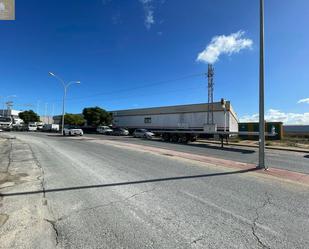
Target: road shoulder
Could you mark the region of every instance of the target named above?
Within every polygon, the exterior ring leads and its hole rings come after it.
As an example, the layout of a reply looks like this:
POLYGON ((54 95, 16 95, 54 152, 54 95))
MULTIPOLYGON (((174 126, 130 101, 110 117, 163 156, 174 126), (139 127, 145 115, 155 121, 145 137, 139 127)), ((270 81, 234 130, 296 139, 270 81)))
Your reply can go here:
MULTIPOLYGON (((222 167, 231 169, 244 170, 254 170, 252 173, 257 174, 264 177, 270 178, 272 177, 278 180, 309 186, 309 174, 301 173, 283 169, 275 168, 270 168, 266 170, 262 169, 256 169, 256 165, 254 164, 233 161, 231 160, 222 159, 194 154, 182 152, 150 146, 141 145, 133 144, 129 144, 124 142, 118 141, 105 140, 89 139, 89 142, 91 142, 108 145, 116 146, 128 149, 151 153, 154 153, 160 155, 166 155, 178 158, 205 163, 210 166, 217 167, 222 167)), ((71 138, 74 139, 81 139, 79 138, 71 138)))
POLYGON ((12 191, 15 192, 22 191, 24 192, 38 190, 42 189, 43 183, 43 173, 29 145, 16 139, 10 138, 0 138, 0 204, 1 209, 0 214, 0 237, 1 241, 0 248, 56 248, 55 232, 50 222, 50 213, 44 197, 39 195, 35 196, 29 196, 26 194, 22 196, 12 197, 3 197, 1 195, 12 191))

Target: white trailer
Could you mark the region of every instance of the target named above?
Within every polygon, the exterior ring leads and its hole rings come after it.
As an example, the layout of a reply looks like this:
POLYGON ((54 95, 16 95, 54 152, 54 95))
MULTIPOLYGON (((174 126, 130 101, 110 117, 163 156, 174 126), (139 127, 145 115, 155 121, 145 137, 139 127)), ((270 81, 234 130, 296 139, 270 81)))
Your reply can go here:
POLYGON ((193 141, 197 138, 197 136, 213 134, 217 132, 227 135, 228 133, 232 134, 238 132, 238 119, 229 101, 225 102, 225 111, 220 101, 213 104, 213 126, 209 126, 207 118, 208 108, 208 104, 203 103, 201 104, 197 104, 173 106, 151 108, 124 110, 116 111, 112 112, 113 116, 113 126, 128 129, 131 131, 135 129, 142 128, 148 129, 157 134, 161 135, 164 140, 193 141), (209 131, 209 127, 214 127, 212 131, 209 131))

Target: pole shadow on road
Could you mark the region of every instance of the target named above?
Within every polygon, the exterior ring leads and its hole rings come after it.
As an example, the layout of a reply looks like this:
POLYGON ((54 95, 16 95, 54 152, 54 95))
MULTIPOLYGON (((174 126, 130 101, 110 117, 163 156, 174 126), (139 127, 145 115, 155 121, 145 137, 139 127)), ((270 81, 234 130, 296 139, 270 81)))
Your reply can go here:
POLYGON ((39 194, 55 192, 69 191, 85 189, 101 188, 110 187, 142 184, 160 182, 172 181, 189 179, 202 178, 230 175, 247 173, 256 171, 261 169, 254 168, 249 169, 241 170, 229 172, 225 172, 206 174, 183 176, 172 177, 162 178, 149 179, 136 181, 121 182, 115 183, 101 184, 93 185, 79 186, 60 188, 47 189, 43 190, 31 191, 20 192, 4 193, 0 193, 0 197, 8 197, 13 196, 28 195, 39 194))

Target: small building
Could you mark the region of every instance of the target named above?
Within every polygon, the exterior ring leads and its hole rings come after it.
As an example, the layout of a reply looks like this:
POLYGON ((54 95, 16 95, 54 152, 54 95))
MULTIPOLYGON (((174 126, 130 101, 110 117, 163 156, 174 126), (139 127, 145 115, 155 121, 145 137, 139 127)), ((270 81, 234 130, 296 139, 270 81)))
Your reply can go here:
MULTIPOLYGON (((274 128, 277 134, 276 136, 266 137, 267 140, 281 140, 283 137, 283 123, 281 122, 266 122, 265 125, 265 132, 271 133, 274 128)), ((239 131, 246 132, 259 132, 259 123, 257 122, 245 122, 243 123, 239 123, 239 131)), ((256 135, 240 135, 238 136, 242 139, 251 140, 258 140, 260 136, 256 135)))
MULTIPOLYGON (((112 111, 113 119, 113 126, 116 127, 126 128, 132 130, 139 128, 144 128, 152 130, 159 129, 169 130, 176 129, 187 129, 199 131, 203 131, 204 127, 207 123, 208 103, 201 103, 199 104, 180 105, 174 106, 168 106, 147 108, 112 111)), ((217 126, 217 131, 229 131, 238 132, 238 118, 231 105, 230 101, 226 101, 226 110, 224 110, 220 102, 213 103, 213 116, 214 122, 217 126)))

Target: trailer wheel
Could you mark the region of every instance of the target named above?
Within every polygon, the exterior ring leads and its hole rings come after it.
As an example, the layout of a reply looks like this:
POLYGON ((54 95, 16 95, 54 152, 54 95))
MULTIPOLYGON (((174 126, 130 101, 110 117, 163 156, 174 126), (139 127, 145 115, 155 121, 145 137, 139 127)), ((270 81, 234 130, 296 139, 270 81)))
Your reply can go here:
POLYGON ((162 140, 166 142, 168 142, 170 139, 170 137, 168 133, 164 133, 162 136, 162 140))
POLYGON ((188 143, 190 139, 190 136, 186 134, 186 135, 181 136, 180 138, 180 142, 183 143, 188 143))
POLYGON ((195 142, 197 139, 197 137, 195 136, 191 136, 190 141, 191 142, 195 142))
POLYGON ((173 134, 171 138, 171 142, 178 142, 179 140, 179 136, 177 134, 173 134))

